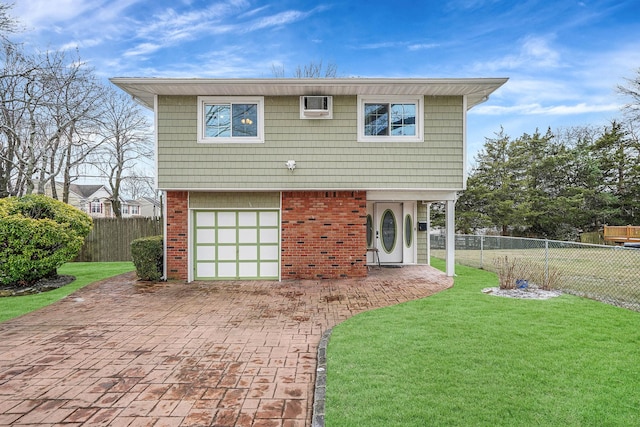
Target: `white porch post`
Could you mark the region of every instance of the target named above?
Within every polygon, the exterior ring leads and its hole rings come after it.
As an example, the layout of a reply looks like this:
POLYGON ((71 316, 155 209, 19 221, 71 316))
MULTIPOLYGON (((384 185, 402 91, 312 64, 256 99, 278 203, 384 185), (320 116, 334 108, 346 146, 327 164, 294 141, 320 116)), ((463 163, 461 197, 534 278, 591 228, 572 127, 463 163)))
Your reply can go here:
POLYGON ((430 246, 431 244, 430 240, 431 220, 431 201, 426 204, 426 240, 426 247, 427 265, 431 265, 430 261, 431 255, 431 250, 430 246))
POLYGON ((450 277, 455 276, 455 269, 454 265, 455 259, 455 200, 448 200, 445 202, 446 218, 446 253, 445 257, 446 267, 446 275, 450 277))

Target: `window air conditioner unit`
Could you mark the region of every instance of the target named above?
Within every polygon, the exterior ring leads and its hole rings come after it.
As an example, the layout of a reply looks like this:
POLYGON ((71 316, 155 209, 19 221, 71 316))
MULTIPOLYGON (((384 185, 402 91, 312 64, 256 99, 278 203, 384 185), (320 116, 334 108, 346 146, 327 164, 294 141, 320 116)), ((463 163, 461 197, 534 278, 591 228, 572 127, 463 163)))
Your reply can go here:
POLYGON ((300 96, 300 119, 332 119, 332 96, 300 96))

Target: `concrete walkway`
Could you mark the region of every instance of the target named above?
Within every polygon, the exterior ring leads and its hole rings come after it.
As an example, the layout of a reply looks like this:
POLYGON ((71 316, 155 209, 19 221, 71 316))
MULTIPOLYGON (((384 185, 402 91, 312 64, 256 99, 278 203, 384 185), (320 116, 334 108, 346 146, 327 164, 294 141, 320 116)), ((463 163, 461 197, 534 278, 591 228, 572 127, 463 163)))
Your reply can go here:
POLYGON ((452 285, 452 280, 437 270, 424 266, 406 266, 402 268, 373 268, 368 278, 321 281, 170 283, 148 284, 136 282, 133 274, 127 274, 88 286, 53 305, 22 317, 0 324, 0 425, 26 426, 79 425, 142 426, 272 426, 289 427, 310 425, 318 343, 324 331, 359 312, 428 296, 452 285))

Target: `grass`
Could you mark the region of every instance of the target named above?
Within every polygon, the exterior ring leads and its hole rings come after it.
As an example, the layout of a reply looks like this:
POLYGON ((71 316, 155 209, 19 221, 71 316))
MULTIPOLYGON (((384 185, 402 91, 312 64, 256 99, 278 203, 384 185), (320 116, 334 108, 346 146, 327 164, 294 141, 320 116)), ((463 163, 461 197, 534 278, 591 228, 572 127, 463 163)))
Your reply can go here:
POLYGON ((57 270, 60 275, 71 275, 76 277, 75 281, 63 287, 38 294, 21 296, 0 298, 0 322, 14 318, 38 309, 53 303, 65 297, 75 291, 91 283, 110 277, 134 270, 133 262, 119 262, 97 263, 79 262, 77 263, 67 263, 57 270))
MULTIPOLYGON (((638 362, 638 349, 640 345, 640 313, 569 295, 543 301, 509 299, 481 294, 482 287, 497 286, 497 275, 485 271, 456 265, 455 287, 428 298, 360 314, 335 327, 327 349, 326 425, 331 426, 529 426, 613 426, 640 425, 640 366, 638 362)), ((434 266, 444 268, 443 261, 434 260, 434 266)))
MULTIPOLYGON (((545 268, 545 257, 549 258, 549 268, 557 270, 560 275, 559 287, 564 291, 597 299, 618 301, 623 304, 627 302, 640 308, 640 272, 637 267, 640 263, 640 250, 628 249, 612 246, 607 248, 588 246, 573 245, 568 247, 558 248, 550 248, 547 254, 543 248, 517 249, 485 249, 481 255, 481 250, 456 250, 456 262, 469 266, 482 267, 487 270, 495 270, 494 259, 507 256, 511 259, 518 258, 528 261, 533 265, 537 265, 541 270, 545 268)), ((444 250, 434 250, 432 254, 440 258, 444 258, 444 250)))

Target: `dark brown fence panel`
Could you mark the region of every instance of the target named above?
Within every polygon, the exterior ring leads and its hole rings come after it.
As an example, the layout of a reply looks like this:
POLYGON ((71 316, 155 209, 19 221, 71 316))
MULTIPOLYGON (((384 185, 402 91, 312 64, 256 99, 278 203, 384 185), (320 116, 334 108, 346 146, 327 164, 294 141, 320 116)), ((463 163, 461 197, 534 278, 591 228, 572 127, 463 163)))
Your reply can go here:
POLYGON ((130 245, 132 241, 138 238, 163 234, 162 218, 94 218, 94 226, 92 230, 85 240, 84 246, 75 261, 82 262, 102 262, 131 261, 130 245))

